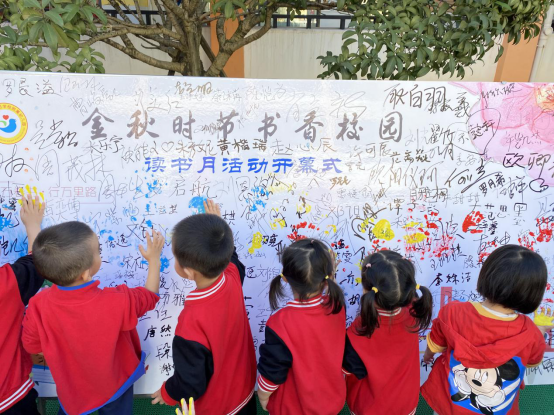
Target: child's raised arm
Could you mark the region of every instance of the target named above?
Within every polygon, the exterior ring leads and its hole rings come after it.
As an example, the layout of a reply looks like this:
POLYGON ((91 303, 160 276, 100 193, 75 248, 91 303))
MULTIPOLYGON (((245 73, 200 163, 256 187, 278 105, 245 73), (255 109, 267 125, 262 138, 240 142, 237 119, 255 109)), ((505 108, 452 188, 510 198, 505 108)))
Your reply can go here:
POLYGON ((160 276, 161 262, 160 258, 165 240, 160 232, 152 230, 152 239, 148 233, 146 234, 147 244, 146 251, 142 245, 139 245, 139 250, 141 254, 148 262, 148 274, 145 286, 146 289, 154 293, 159 293, 160 276))
MULTIPOLYGON (((27 305, 31 297, 35 295, 40 289, 44 282, 43 277, 39 275, 34 265, 32 256, 28 255, 20 258, 15 262, 11 266, 18 284, 19 291, 23 304, 27 305)), ((37 236, 41 229, 41 224, 44 214, 45 206, 43 202, 40 207, 38 196, 33 201, 32 196, 28 195, 22 198, 22 207, 20 215, 22 221, 26 229, 28 240, 28 252, 31 253, 33 244, 37 236)))
MULTIPOLYGON (((236 266, 239 272, 240 279, 242 284, 244 284, 245 274, 246 269, 243 263, 239 260, 238 255, 235 248, 230 261, 236 266)), ((209 214, 216 215, 222 218, 221 212, 219 206, 212 200, 208 199, 203 202, 204 205, 205 213, 209 214)))
POLYGON ((45 208, 45 203, 40 203, 39 197, 37 196, 33 199, 31 195, 28 194, 27 196, 22 198, 22 206, 20 214, 21 219, 26 229, 28 240, 28 252, 31 252, 33 244, 38 234, 41 230, 41 224, 44 216, 45 208))

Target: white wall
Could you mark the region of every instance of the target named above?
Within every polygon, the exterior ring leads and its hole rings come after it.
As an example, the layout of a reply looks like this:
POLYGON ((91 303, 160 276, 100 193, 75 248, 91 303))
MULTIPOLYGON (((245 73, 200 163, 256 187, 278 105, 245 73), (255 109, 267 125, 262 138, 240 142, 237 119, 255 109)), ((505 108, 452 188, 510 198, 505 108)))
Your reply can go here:
MULTIPOLYGON (((259 40, 250 44, 245 47, 245 77, 261 79, 266 78, 272 79, 276 78, 293 79, 315 79, 324 69, 316 58, 321 55, 325 55, 327 51, 341 52, 343 30, 331 29, 288 29, 272 29, 259 40)), ((467 69, 464 81, 493 81, 496 68, 494 61, 498 48, 494 48, 484 57, 484 63, 476 63, 470 68, 474 71, 467 69)), ((429 74, 421 80, 450 80, 448 76, 437 77, 433 74, 429 74)))
POLYGON ((547 41, 544 49, 541 56, 538 64, 538 68, 536 76, 530 81, 537 82, 554 82, 554 34, 552 34, 547 37, 547 41))

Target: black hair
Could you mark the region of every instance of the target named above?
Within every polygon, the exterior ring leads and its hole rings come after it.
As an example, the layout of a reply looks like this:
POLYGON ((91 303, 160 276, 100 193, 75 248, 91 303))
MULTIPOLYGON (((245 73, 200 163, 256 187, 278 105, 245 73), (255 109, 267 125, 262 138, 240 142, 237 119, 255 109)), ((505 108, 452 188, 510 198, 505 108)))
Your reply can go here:
POLYGON ((234 250, 234 242, 232 230, 224 219, 216 215, 210 214, 196 214, 188 217, 180 221, 173 229, 172 244, 173 253, 180 267, 188 267, 200 273, 207 278, 214 278, 219 276, 229 264, 234 250))
POLYGON ((423 286, 419 286, 422 296, 418 297, 415 275, 415 269, 412 263, 396 252, 388 250, 382 250, 367 256, 362 263, 362 285, 366 292, 361 299, 360 306, 361 325, 355 329, 358 335, 370 337, 376 328, 380 326, 379 313, 376 307, 389 311, 410 305, 410 313, 416 320, 415 326, 409 329, 415 332, 427 329, 431 322, 433 306, 433 300, 430 290, 423 286))
POLYGON ((300 301, 306 301, 310 294, 321 293, 327 285, 326 299, 324 306, 330 309, 332 314, 338 314, 345 306, 344 295, 341 288, 335 281, 335 264, 330 247, 318 239, 303 239, 293 243, 284 250, 282 257, 282 273, 273 279, 270 286, 269 297, 271 308, 274 310, 278 308, 278 300, 285 297, 280 277, 284 276, 294 292, 298 295, 300 301))
POLYGON ((524 314, 529 314, 538 308, 543 298, 547 283, 547 269, 544 261, 540 255, 524 247, 517 245, 505 245, 493 251, 483 263, 477 283, 477 290, 483 297, 491 302, 524 314))
POLYGON ((32 249, 34 264, 38 272, 46 279, 59 286, 66 286, 71 284, 85 271, 92 267, 95 254, 91 239, 97 236, 87 224, 76 221, 70 221, 46 228, 39 232, 34 242, 32 249))

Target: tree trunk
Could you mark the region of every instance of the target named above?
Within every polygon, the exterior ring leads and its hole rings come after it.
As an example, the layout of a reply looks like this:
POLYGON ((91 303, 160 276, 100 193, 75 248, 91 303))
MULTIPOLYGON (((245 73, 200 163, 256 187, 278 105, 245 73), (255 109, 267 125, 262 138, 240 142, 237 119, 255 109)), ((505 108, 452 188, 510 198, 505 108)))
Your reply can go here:
POLYGON ((204 76, 204 71, 201 59, 200 50, 202 28, 199 24, 191 22, 185 22, 185 28, 184 26, 188 47, 188 60, 187 64, 188 70, 188 75, 195 76, 204 76))

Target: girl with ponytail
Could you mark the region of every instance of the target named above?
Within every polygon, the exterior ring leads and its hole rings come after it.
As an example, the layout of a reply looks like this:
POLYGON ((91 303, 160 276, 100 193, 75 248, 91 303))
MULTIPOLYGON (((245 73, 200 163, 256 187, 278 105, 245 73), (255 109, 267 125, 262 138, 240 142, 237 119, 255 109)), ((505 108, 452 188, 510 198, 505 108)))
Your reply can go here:
POLYGON ((415 279, 415 268, 411 262, 398 253, 384 249, 366 257, 362 263, 362 281, 363 293, 360 304, 360 314, 347 331, 343 368, 347 382, 347 402, 350 409, 354 414, 414 414, 418 403, 420 382, 419 338, 418 333, 428 328, 431 322, 433 303, 429 289, 418 284, 415 279))
POLYGON ((285 297, 284 284, 288 284, 294 298, 270 317, 265 327, 265 342, 260 347, 258 394, 262 407, 272 414, 338 414, 345 404, 346 388, 341 370, 346 336, 345 304, 343 292, 335 281, 335 257, 330 247, 317 239, 304 239, 295 242, 285 249, 282 258, 282 273, 275 277, 270 285, 269 298, 272 310, 278 309, 280 300, 285 297))

